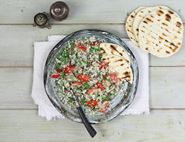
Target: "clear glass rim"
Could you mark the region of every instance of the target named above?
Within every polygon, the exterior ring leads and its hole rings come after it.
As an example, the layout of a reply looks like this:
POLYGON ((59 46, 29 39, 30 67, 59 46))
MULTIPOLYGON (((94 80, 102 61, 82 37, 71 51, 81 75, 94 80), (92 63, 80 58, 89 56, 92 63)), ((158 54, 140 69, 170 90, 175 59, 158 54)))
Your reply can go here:
POLYGON ((78 117, 70 115, 72 114, 67 114, 63 109, 59 107, 57 100, 55 100, 49 92, 47 84, 48 76, 48 68, 49 62, 53 55, 57 53, 60 49, 62 44, 66 42, 70 39, 79 34, 83 34, 95 32, 106 35, 110 36, 118 41, 127 52, 128 53, 131 60, 131 66, 133 73, 134 76, 133 81, 133 85, 131 89, 130 95, 128 101, 115 112, 111 115, 109 115, 103 119, 97 120, 96 121, 90 120, 90 122, 95 124, 109 121, 116 117, 120 114, 126 109, 128 108, 128 107, 132 102, 135 97, 135 96, 137 89, 139 77, 139 71, 137 62, 135 57, 132 52, 129 48, 125 43, 124 41, 123 41, 117 36, 109 32, 101 30, 93 29, 83 29, 85 30, 80 30, 72 33, 67 36, 64 38, 54 46, 54 47, 50 52, 47 58, 44 69, 44 73, 43 78, 45 91, 47 95, 51 102, 59 112, 67 118, 76 122, 81 122, 81 119, 78 117))

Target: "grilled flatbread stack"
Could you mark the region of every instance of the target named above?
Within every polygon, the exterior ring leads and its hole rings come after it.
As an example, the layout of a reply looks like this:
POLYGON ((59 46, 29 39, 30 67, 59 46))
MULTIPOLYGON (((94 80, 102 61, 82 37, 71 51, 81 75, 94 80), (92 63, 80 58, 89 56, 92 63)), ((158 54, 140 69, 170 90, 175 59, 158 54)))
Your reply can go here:
MULTIPOLYGON (((149 53, 158 57, 168 57, 176 53, 182 47, 183 33, 183 23, 181 19, 178 15, 178 14, 169 8, 165 6, 158 6, 154 7, 145 7, 135 9, 137 10, 137 11, 134 17, 134 19, 132 19, 132 24, 129 25, 130 31, 132 31, 133 35, 134 36, 131 36, 136 38, 131 40, 137 41, 138 47, 149 53), (141 9, 139 10, 136 9, 141 9)), ((128 33, 128 25, 127 23, 125 27, 129 37, 130 39, 130 33, 128 33)), ((127 21, 130 21, 130 18, 128 17, 127 21)))
POLYGON ((130 66, 130 61, 129 57, 122 47, 118 45, 110 43, 101 43, 100 46, 101 49, 103 54, 102 55, 103 61, 104 59, 106 63, 107 62, 111 72, 113 72, 117 73, 119 79, 126 80, 132 84, 133 80, 133 75, 132 70, 130 66))

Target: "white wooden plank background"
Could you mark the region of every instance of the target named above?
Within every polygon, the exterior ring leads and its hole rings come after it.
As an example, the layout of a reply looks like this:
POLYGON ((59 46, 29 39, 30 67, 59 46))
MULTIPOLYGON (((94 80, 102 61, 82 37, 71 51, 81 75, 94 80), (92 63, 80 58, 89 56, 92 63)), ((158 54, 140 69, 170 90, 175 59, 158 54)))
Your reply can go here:
POLYGON ((33 55, 33 41, 45 41, 48 35, 59 34, 68 34, 77 30, 90 28, 106 30, 111 32, 121 37, 128 38, 123 27, 124 21, 128 13, 139 6, 167 5, 179 13, 185 22, 185 2, 181 0, 156 0, 152 1, 144 0, 117 0, 113 1, 109 0, 87 0, 83 1, 75 0, 64 0, 69 4, 70 10, 70 15, 64 22, 52 22, 52 29, 40 29, 32 26, 33 22, 33 16, 39 12, 48 11, 50 5, 55 0, 5 0, 0 0, 0 142, 13 141, 23 142, 34 141, 68 141, 72 142, 79 141, 83 142, 88 141, 97 141, 101 142, 110 141, 120 142, 124 141, 131 142, 185 142, 185 94, 184 96, 185 88, 185 51, 184 47, 177 54, 170 58, 162 59, 150 56, 150 107, 152 110, 151 115, 131 116, 119 117, 108 123, 95 126, 99 133, 95 139, 91 139, 84 129, 83 125, 66 120, 68 119, 49 122, 42 119, 37 116, 37 107, 33 102, 30 95, 31 94, 33 55))
MULTIPOLYGON (((0 37, 1 48, 3 48, 0 53, 0 66, 32 66, 33 60, 33 42, 36 41, 42 41, 46 40, 48 35, 59 34, 69 34, 77 30, 83 29, 87 29, 89 28, 106 30, 115 34, 121 37, 123 37, 127 38, 126 32, 125 31, 123 27, 123 25, 104 25, 98 24, 88 25, 90 24, 83 25, 79 24, 81 25, 58 25, 52 26, 52 29, 41 29, 34 27, 30 25, 1 25, 0 28, 0 37)), ((185 66, 185 48, 182 48, 178 53, 173 56, 169 58, 157 58, 153 56, 151 58, 150 66, 185 66)))
POLYGON ((125 117, 121 116, 110 122, 99 125, 95 125, 95 127, 98 131, 97 135, 94 139, 90 138, 85 129, 83 128, 84 126, 77 123, 72 122, 66 119, 61 121, 51 121, 49 122, 36 116, 37 111, 33 110, 1 110, 0 113, 1 126, 4 129, 0 129, 0 137, 3 142, 7 141, 30 142, 64 142, 112 142, 158 142, 184 142, 185 136, 184 134, 185 130, 185 110, 167 111, 152 111, 151 115, 139 116, 127 116, 125 117))
MULTIPOLYGON (((183 0, 155 0, 151 1, 147 0, 113 0, 115 1, 107 0, 87 0, 83 1, 75 0, 64 0, 69 6, 70 10, 70 14, 68 18, 60 24, 77 23, 91 23, 89 24, 96 23, 123 23, 128 13, 139 6, 148 6, 163 5, 167 5, 172 8, 176 11, 183 17, 185 17, 185 4, 183 0)), ((10 0, 6 0, 6 2, 3 1, 5 0, 0 0, 1 5, 0 6, 0 11, 1 23, 4 24, 28 24, 33 23, 33 17, 36 13, 45 11, 45 12, 49 11, 49 9, 50 5, 55 1, 53 0, 14 0, 15 1, 10 0), (4 14, 5 11, 13 11, 10 13, 4 14)))

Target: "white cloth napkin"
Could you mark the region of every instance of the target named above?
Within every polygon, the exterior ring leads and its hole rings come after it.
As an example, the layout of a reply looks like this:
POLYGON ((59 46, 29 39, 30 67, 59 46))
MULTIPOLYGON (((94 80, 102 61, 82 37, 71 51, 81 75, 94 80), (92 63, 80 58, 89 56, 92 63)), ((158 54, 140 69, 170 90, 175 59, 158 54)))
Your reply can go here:
MULTIPOLYGON (((49 36, 48 38, 48 42, 35 42, 34 45, 34 61, 33 78, 32 93, 32 97, 34 101, 38 106, 38 115, 42 117, 44 117, 48 120, 51 120, 63 118, 65 117, 58 111, 57 111, 48 98, 46 94, 44 89, 43 78, 43 72, 46 59, 48 55, 51 50, 61 39, 65 37, 64 35, 55 35, 53 36, 49 36)), ((149 67, 148 54, 136 47, 127 39, 123 39, 123 40, 129 47, 135 56, 138 63, 139 69, 139 82, 138 87, 134 101, 131 104, 121 115, 134 115, 145 114, 149 114, 149 67)))

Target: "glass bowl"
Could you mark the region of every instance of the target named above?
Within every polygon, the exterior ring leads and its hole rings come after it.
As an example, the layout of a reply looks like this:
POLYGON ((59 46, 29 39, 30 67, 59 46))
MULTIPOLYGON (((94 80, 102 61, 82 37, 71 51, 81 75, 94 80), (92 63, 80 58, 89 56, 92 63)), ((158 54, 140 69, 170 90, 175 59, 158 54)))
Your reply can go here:
POLYGON ((116 44, 122 47, 127 53, 130 59, 130 64, 133 74, 133 83, 128 85, 126 89, 127 95, 125 96, 116 94, 116 99, 112 100, 114 107, 109 111, 100 115, 91 115, 86 113, 87 118, 88 118, 91 123, 97 123, 106 122, 114 118, 124 111, 131 103, 134 99, 138 84, 138 80, 139 76, 138 66, 135 58, 133 54, 127 45, 118 37, 113 34, 106 31, 90 29, 86 29, 88 30, 82 30, 74 32, 67 36, 59 42, 58 43, 50 52, 46 61, 44 71, 44 85, 46 93, 52 103, 61 114, 70 119, 76 122, 81 122, 81 120, 76 109, 71 109, 67 104, 63 104, 60 97, 58 96, 57 91, 57 87, 54 81, 50 78, 50 74, 51 74, 55 67, 55 61, 56 57, 58 54, 69 41, 79 40, 85 38, 91 37, 94 36, 98 39, 102 40, 106 42, 116 44))

